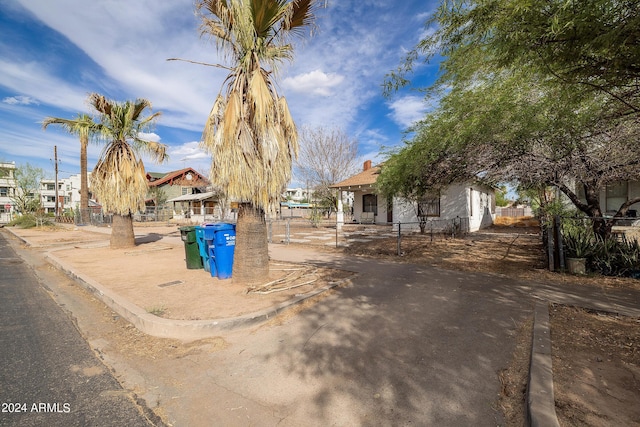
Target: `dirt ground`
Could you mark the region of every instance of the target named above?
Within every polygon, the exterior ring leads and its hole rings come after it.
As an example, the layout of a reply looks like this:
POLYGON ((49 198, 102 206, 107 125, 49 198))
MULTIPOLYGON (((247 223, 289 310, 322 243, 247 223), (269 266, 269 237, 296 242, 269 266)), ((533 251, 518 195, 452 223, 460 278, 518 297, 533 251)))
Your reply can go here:
MULTIPOLYGON (((640 319, 619 317, 568 307, 554 306, 550 308, 556 410, 561 426, 581 426, 640 425, 640 323, 640 319)), ((102 254, 110 249, 99 246, 106 236, 79 230, 67 230, 63 233, 55 231, 37 241, 45 249, 71 243, 75 248, 55 252, 57 257, 78 263, 79 270, 85 261, 94 266, 99 265, 103 275, 100 279, 141 300, 136 302, 150 313, 166 317, 194 319, 233 316, 236 303, 223 304, 229 311, 211 313, 211 303, 189 308, 189 315, 179 303, 181 291, 186 286, 195 286, 211 300, 221 297, 220 286, 228 291, 230 285, 210 277, 202 270, 185 270, 181 243, 178 232, 154 240, 155 230, 149 229, 147 235, 152 237, 132 250, 109 254, 114 258, 108 262, 102 254), (162 279, 151 283, 142 276, 132 287, 131 273, 147 267, 139 260, 152 253, 157 276, 159 267, 162 279), (172 277, 173 271, 180 271, 179 277, 172 277), (121 280, 123 273, 128 277, 127 281, 121 280)), ((397 257, 397 240, 393 237, 352 244, 343 250, 351 256, 373 256, 426 264, 448 269, 487 273, 540 282, 640 289, 640 280, 591 276, 574 276, 546 271, 537 228, 520 223, 518 227, 497 227, 459 239, 430 238, 418 235, 403 236, 401 245, 402 257, 397 257)), ((500 374, 503 392, 499 403, 509 426, 524 426, 524 397, 528 373, 533 319, 521 324, 511 365, 500 374)), ((104 310, 105 321, 120 325, 122 351, 169 352, 181 357, 195 351, 213 351, 227 345, 221 337, 185 343, 174 340, 159 340, 145 335, 108 310, 104 310)), ((274 265, 270 281, 291 274, 311 274, 318 278, 314 286, 345 278, 345 272, 330 270, 313 271, 307 266, 274 265)), ((310 289, 304 285, 281 294, 251 295, 241 288, 235 294, 227 292, 224 298, 243 299, 243 304, 254 304, 256 309, 310 289)), ((158 236, 165 232, 158 229, 158 236)))
POLYGON ((12 231, 28 240, 34 247, 52 251, 50 255, 77 273, 94 280, 151 314, 161 317, 179 320, 225 319, 265 310, 304 294, 347 280, 351 273, 339 270, 304 265, 276 262, 271 263, 269 277, 265 277, 264 282, 252 288, 235 283, 233 279, 221 280, 202 269, 187 269, 185 263, 185 251, 179 230, 175 227, 136 227, 137 247, 129 249, 109 249, 108 244, 109 234, 67 227, 56 227, 45 229, 17 229, 12 231), (199 295, 196 301, 192 295, 199 295))
MULTIPOLYGON (((561 426, 625 426, 640 425, 640 323, 640 319, 591 312, 573 307, 552 306, 550 310, 554 385, 557 415, 561 426)), ((463 239, 436 239, 432 241, 429 236, 412 235, 403 237, 401 242, 402 258, 408 262, 429 264, 442 268, 496 274, 521 279, 529 279, 547 283, 567 283, 579 286, 586 284, 605 287, 624 287, 640 289, 640 281, 635 279, 594 276, 578 276, 554 273, 545 270, 545 262, 537 227, 494 227, 488 230, 471 234, 463 239)), ((503 389, 500 405, 509 426, 521 426, 525 424, 524 402, 528 373, 533 319, 520 326, 516 348, 509 368, 500 373, 503 389)), ((355 243, 344 250, 349 254, 379 257, 397 257, 397 239, 390 238, 364 243, 355 243)))

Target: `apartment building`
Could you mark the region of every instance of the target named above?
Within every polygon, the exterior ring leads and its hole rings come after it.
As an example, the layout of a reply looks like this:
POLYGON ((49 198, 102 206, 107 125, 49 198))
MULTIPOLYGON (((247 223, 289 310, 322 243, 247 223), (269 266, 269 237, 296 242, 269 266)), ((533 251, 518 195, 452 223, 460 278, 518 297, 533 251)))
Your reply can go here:
POLYGON ((59 180, 57 191, 56 190, 56 184, 55 180, 49 179, 43 179, 40 183, 40 188, 41 206, 46 214, 56 214, 56 199, 58 202, 58 213, 62 214, 65 208, 65 206, 68 207, 70 202, 65 195, 65 184, 64 180, 59 180))
POLYGON ((0 223, 5 223, 9 222, 15 209, 14 208, 12 198, 16 192, 15 173, 16 167, 15 162, 0 162, 0 223))

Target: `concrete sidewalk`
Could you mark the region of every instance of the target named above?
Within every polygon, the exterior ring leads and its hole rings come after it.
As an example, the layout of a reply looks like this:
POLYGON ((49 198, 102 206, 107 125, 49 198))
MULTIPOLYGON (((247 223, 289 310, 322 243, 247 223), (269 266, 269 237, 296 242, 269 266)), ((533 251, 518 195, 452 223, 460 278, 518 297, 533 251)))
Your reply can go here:
MULTIPOLYGON (((411 334, 422 334, 439 324, 440 336, 430 332, 419 352, 433 356, 433 348, 457 348, 438 369, 455 372, 466 372, 468 384, 446 377, 449 383, 440 380, 428 385, 419 380, 420 389, 435 391, 439 384, 438 394, 445 409, 451 404, 443 390, 452 388, 452 381, 463 390, 470 387, 480 391, 470 404, 485 402, 487 390, 486 379, 480 372, 489 375, 497 370, 505 360, 505 350, 512 347, 508 340, 513 330, 511 323, 535 313, 534 342, 530 373, 528 403, 531 426, 556 426, 548 322, 548 303, 558 303, 640 317, 640 292, 629 290, 550 285, 539 283, 515 283, 507 278, 480 274, 445 271, 436 268, 360 257, 346 257, 338 252, 318 251, 299 246, 270 245, 270 255, 273 260, 294 263, 299 263, 357 273, 352 279, 353 286, 342 293, 346 300, 356 305, 344 305, 333 299, 329 308, 333 316, 348 316, 356 308, 364 320, 359 320, 356 328, 342 326, 341 335, 360 335, 352 343, 357 346, 363 341, 393 342, 393 335, 407 331, 411 334), (482 355, 483 364, 471 363, 466 359, 473 350, 482 355), (375 328, 371 333, 355 332, 369 326, 375 328), (376 310, 376 317, 370 317, 369 309, 376 310)), ((47 251, 50 262, 77 279, 108 305, 141 330, 159 336, 168 336, 192 339, 217 335, 224 330, 251 325, 267 320, 283 310, 327 289, 323 288, 304 295, 294 295, 269 307, 225 317, 194 320, 160 318, 129 300, 112 285, 107 284, 108 278, 119 273, 104 260, 82 265, 69 254, 105 248, 107 229, 94 227, 78 227, 63 237, 12 229, 7 229, 33 247, 47 251)), ((154 285, 153 291, 157 293, 157 283, 181 280, 191 287, 194 299, 202 299, 202 292, 213 288, 210 283, 196 289, 197 273, 178 268, 183 262, 182 242, 175 230, 162 234, 153 229, 136 229, 137 238, 150 242, 136 255, 135 281, 138 287, 145 283, 154 285), (169 270, 179 270, 176 278, 158 270, 157 264, 170 264, 169 270), (169 258, 179 260, 171 265, 169 258)), ((447 426, 453 420, 473 421, 451 409, 447 419, 440 420, 447 426)), ((311 322, 308 329, 313 331, 314 339, 320 339, 322 324, 311 322)), ((311 346, 307 340, 302 347, 324 354, 327 350, 320 344, 311 346)), ((417 410, 417 404, 407 406, 405 410, 417 410)), ((301 322, 309 322, 309 318, 302 315, 301 322)), ((335 351, 350 351, 345 347, 335 351)), ((404 380, 399 386, 407 387, 404 380)), ((402 355, 389 356, 402 359, 402 355)))
MULTIPOLYGON (((186 269, 184 246, 177 226, 136 228, 137 247, 126 250, 109 250, 108 234, 111 228, 90 226, 80 227, 66 226, 64 231, 5 228, 32 248, 43 251, 48 262, 76 280, 113 310, 143 332, 156 337, 192 340, 216 336, 221 331, 245 327, 268 320, 285 310, 343 283, 345 274, 337 271, 334 279, 330 271, 321 277, 322 281, 283 292, 266 295, 249 295, 243 287, 233 285, 231 280, 220 280, 202 269, 186 269)), ((291 262, 272 254, 279 251, 276 244, 271 250, 273 259, 291 262)))

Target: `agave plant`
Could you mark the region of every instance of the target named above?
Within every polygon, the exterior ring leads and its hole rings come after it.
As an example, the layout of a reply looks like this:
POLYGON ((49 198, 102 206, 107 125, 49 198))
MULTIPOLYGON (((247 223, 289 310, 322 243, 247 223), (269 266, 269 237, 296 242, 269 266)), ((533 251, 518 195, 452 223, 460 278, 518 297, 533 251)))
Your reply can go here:
POLYGON ((592 228, 585 227, 581 224, 570 224, 563 224, 563 235, 565 254, 568 258, 587 258, 592 254, 596 244, 596 238, 592 228))
POLYGON ((620 242, 612 237, 607 239, 599 239, 596 246, 593 251, 591 264, 593 269, 604 275, 613 276, 627 276, 635 274, 640 270, 640 244, 636 239, 630 240, 625 239, 620 242))

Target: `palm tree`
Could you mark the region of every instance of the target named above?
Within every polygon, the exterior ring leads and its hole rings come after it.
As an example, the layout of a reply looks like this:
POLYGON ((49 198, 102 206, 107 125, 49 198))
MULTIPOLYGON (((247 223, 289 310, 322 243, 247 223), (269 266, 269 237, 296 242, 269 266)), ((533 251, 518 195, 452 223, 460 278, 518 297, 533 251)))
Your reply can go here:
POLYGON ((233 272, 233 280, 244 283, 254 283, 264 279, 268 273, 268 256, 267 233, 264 211, 276 201, 291 178, 292 157, 297 155, 298 148, 297 131, 285 99, 276 92, 273 74, 284 60, 292 60, 293 48, 289 41, 291 36, 304 35, 305 29, 313 24, 317 0, 200 0, 195 7, 202 20, 201 35, 209 35, 216 40, 218 48, 227 53, 232 63, 231 67, 223 67, 231 71, 214 103, 203 132, 202 145, 212 154, 211 181, 229 198, 241 201, 238 213, 236 243, 233 272))
POLYGON ((144 165, 138 153, 144 152, 151 155, 153 160, 161 162, 167 159, 166 145, 141 139, 138 135, 150 126, 161 113, 157 112, 144 118, 140 116, 146 108, 151 108, 151 103, 145 99, 138 99, 134 102, 118 102, 107 100, 104 96, 94 93, 89 96, 89 102, 100 115, 100 123, 96 126, 101 136, 108 141, 92 174, 91 179, 92 188, 104 209, 114 215, 110 243, 111 249, 135 246, 135 238, 133 230, 133 213, 145 209, 145 197, 148 187, 144 165))
POLYGON ((80 142, 80 205, 81 223, 86 224, 90 221, 88 208, 89 202, 89 197, 87 173, 87 148, 89 141, 96 132, 96 124, 89 115, 79 113, 76 119, 68 119, 48 117, 43 121, 43 129, 45 129, 51 124, 61 125, 68 133, 79 136, 80 142))

